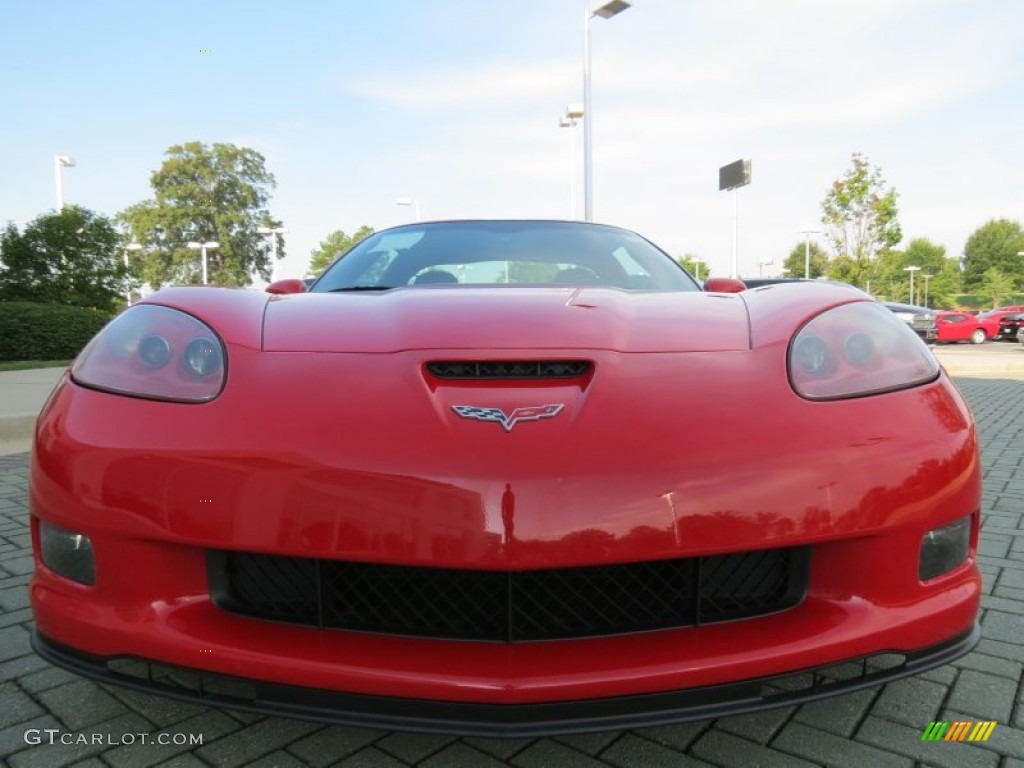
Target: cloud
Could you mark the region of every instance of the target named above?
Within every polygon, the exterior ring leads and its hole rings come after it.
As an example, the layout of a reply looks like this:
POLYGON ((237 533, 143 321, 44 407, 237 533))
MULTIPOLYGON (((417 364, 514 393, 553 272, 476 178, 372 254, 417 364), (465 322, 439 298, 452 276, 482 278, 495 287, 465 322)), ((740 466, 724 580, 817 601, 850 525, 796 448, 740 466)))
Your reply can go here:
POLYGON ((420 70, 413 76, 404 73, 397 77, 360 77, 356 84, 346 89, 355 95, 405 109, 433 111, 472 105, 495 105, 543 102, 557 103, 579 78, 578 62, 562 59, 553 59, 545 62, 529 61, 500 62, 468 72, 446 68, 420 70))
MULTIPOLYGON (((699 6, 693 19, 684 19, 682 12, 651 6, 630 11, 646 23, 629 32, 649 35, 641 45, 605 30, 595 60, 595 105, 601 106, 600 121, 617 110, 653 136, 668 132, 697 138, 727 131, 790 127, 880 126, 952 102, 966 94, 987 88, 1005 76, 1007 54, 999 52, 1000 38, 1011 52, 1014 32, 1002 26, 1003 14, 978 14, 965 20, 951 13, 944 17, 934 11, 964 6, 961 1, 877 0, 844 6, 799 0, 770 4, 743 0, 699 6), (694 29, 678 33, 677 28, 688 21, 694 29)), ((531 109, 554 115, 568 101, 580 101, 580 59, 567 57, 492 61, 470 71, 445 65, 404 68, 392 76, 361 75, 348 90, 362 98, 421 115, 427 122, 446 121, 446 110, 459 110, 459 120, 470 119, 502 131, 498 117, 531 109)))

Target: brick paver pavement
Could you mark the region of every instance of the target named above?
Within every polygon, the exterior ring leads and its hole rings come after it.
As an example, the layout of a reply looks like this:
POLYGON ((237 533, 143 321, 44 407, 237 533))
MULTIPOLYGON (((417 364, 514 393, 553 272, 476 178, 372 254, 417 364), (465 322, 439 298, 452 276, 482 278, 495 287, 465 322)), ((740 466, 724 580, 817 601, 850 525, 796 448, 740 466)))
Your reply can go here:
POLYGON ((202 707, 90 682, 52 667, 32 653, 28 641, 31 622, 26 586, 31 566, 26 500, 28 454, 0 457, 0 757, 15 768, 34 766, 252 766, 283 768, 302 766, 463 768, 612 766, 646 768, 661 766, 887 768, 939 767, 1024 768, 1024 466, 1024 380, 960 379, 980 425, 985 482, 980 563, 985 577, 982 623, 984 636, 977 650, 951 665, 881 687, 809 704, 711 721, 635 730, 538 739, 453 738, 331 726, 202 707), (998 725, 986 743, 922 743, 922 727, 935 720, 998 720, 998 725), (118 739, 123 734, 145 734, 153 742, 158 735, 202 734, 203 745, 82 743, 47 745, 45 728, 76 738, 118 739), (25 733, 41 735, 42 745, 26 744, 25 733))

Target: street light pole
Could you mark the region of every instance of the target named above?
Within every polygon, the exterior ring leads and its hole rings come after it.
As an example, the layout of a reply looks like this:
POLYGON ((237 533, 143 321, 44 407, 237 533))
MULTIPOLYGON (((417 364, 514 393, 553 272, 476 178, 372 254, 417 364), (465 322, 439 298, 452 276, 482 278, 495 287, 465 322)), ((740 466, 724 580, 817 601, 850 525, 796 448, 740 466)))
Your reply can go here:
POLYGON ((281 227, 276 228, 264 227, 257 227, 257 233, 271 236, 272 259, 271 282, 275 276, 277 260, 277 241, 278 235, 282 235, 288 233, 288 229, 281 227))
POLYGON ((593 113, 591 102, 591 56, 590 27, 591 19, 596 16, 609 19, 630 7, 630 3, 625 0, 607 0, 592 11, 589 6, 590 0, 587 0, 588 6, 585 12, 584 29, 583 81, 584 141, 584 220, 593 221, 592 193, 593 189, 592 167, 593 155, 592 151, 593 113))
POLYGON ((935 276, 931 274, 924 274, 923 277, 925 281, 924 306, 929 308, 929 284, 930 280, 935 276))
POLYGON ((810 236, 816 234, 820 234, 820 230, 803 229, 797 232, 797 234, 801 234, 805 236, 805 279, 810 279, 810 251, 809 253, 810 236))
POLYGON ((214 241, 208 241, 202 243, 191 241, 186 245, 191 248, 198 248, 201 252, 202 278, 202 285, 208 285, 208 268, 207 249, 215 249, 219 248, 219 243, 214 241))
POLYGON ((922 268, 918 266, 909 266, 903 269, 910 273, 910 304, 915 305, 914 280, 914 273, 921 270, 922 268))
POLYGON ((699 281, 700 279, 700 264, 704 263, 705 264, 707 263, 705 259, 693 258, 695 273, 695 279, 699 281))
POLYGON ((60 213, 64 206, 62 176, 62 167, 75 167, 76 163, 72 157, 65 155, 55 155, 54 160, 55 182, 56 190, 57 212, 60 213))
POLYGON ((732 191, 733 213, 732 218, 733 227, 732 250, 732 279, 739 279, 738 254, 738 189, 734 188, 732 191))
MULTIPOLYGON (((124 259, 124 263, 126 271, 130 269, 129 254, 130 251, 139 251, 143 249, 143 245, 135 241, 133 241, 125 246, 124 259)), ((131 292, 130 288, 126 288, 126 300, 127 304, 131 305, 131 292)))
POLYGON ((575 121, 567 116, 562 116, 559 121, 559 127, 570 128, 569 180, 570 206, 570 218, 575 219, 575 194, 574 165, 573 161, 574 155, 574 141, 572 129, 575 127, 575 121))

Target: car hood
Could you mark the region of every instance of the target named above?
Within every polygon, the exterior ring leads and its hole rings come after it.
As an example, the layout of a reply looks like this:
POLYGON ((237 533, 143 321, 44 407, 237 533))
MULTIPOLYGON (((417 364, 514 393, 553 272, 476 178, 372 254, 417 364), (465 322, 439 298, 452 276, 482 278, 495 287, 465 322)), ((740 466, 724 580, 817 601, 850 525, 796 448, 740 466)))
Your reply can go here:
POLYGON ((663 352, 745 350, 750 348, 749 317, 743 300, 735 295, 696 293, 635 293, 603 288, 497 288, 435 287, 341 294, 303 294, 273 297, 268 303, 264 319, 263 347, 264 351, 383 353, 422 349, 598 349, 625 352, 663 352))

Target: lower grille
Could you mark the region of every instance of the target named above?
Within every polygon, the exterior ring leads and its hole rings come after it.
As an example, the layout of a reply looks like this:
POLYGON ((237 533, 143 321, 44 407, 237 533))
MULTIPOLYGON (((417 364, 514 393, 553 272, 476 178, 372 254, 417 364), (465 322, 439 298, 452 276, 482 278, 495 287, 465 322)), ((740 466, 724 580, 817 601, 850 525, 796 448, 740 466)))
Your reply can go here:
POLYGON ((258 618, 327 628, 452 639, 516 642, 585 637, 682 627, 758 616, 790 608, 802 600, 807 585, 810 556, 809 547, 752 551, 716 556, 585 567, 513 572, 400 566, 224 551, 208 552, 210 591, 214 602, 224 610, 258 618))

